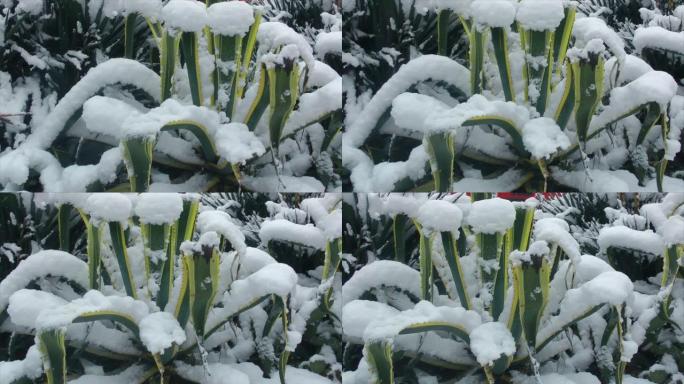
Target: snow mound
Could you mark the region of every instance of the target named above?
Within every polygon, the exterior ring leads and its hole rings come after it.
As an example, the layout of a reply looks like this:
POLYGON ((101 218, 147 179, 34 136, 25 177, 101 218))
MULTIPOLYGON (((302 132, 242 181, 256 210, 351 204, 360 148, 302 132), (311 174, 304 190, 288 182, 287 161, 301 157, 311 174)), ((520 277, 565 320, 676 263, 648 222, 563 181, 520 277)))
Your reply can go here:
POLYGON ((466 219, 467 224, 471 226, 474 232, 487 234, 502 233, 512 227, 515 221, 516 213, 513 203, 507 200, 499 198, 493 198, 474 202, 466 219))
POLYGON ((151 193, 144 193, 139 195, 135 207, 135 213, 140 219, 142 223, 159 225, 162 224, 171 224, 178 220, 183 210, 183 202, 181 196, 177 194, 151 193))
POLYGON ((231 216, 224 212, 214 210, 202 211, 198 216, 196 224, 200 233, 215 232, 225 237, 239 254, 244 254, 246 251, 245 236, 237 225, 233 223, 231 216))
POLYGON ((299 244, 322 250, 325 249, 326 243, 325 237, 320 229, 311 224, 301 225, 282 219, 278 219, 269 221, 263 223, 259 232, 260 239, 266 244, 273 240, 293 242, 299 244))
POLYGON ((422 225, 427 232, 456 232, 461 225, 463 215, 461 211, 455 204, 442 200, 428 200, 420 207, 416 218, 422 225))
POLYGON ((479 363, 483 366, 491 366, 498 359, 503 356, 512 356, 516 351, 516 344, 511 333, 505 325, 499 322, 486 322, 473 329, 469 336, 470 338, 470 348, 479 363))
POLYGON ((160 354, 173 345, 180 345, 186 340, 186 336, 185 332, 176 319, 172 314, 165 312, 155 312, 143 318, 139 323, 140 333, 140 338, 148 351, 154 354, 160 354))
POLYGON ((132 205, 131 201, 126 195, 117 193, 95 193, 97 194, 92 194, 88 197, 85 210, 91 215, 91 218, 97 221, 111 222, 127 223, 131 214, 132 205))
POLYGON ((166 4, 162 10, 161 17, 165 22, 167 27, 185 32, 199 32, 208 24, 208 19, 206 6, 203 2, 184 0, 171 0, 166 4))
POLYGON ((207 9, 208 17, 208 24, 216 34, 229 36, 243 36, 247 34, 250 28, 255 21, 254 11, 251 5, 243 1, 231 1, 229 2, 222 2, 213 4, 207 9))
POLYGON ((548 159, 559 150, 564 150, 569 148, 571 144, 569 139, 556 123, 553 119, 543 117, 531 120, 524 125, 523 130, 523 142, 526 148, 535 159, 548 159))
POLYGON ((561 0, 522 0, 518 5, 518 10, 516 16, 516 20, 526 29, 537 31, 554 30, 558 27, 565 16, 564 4, 561 0))

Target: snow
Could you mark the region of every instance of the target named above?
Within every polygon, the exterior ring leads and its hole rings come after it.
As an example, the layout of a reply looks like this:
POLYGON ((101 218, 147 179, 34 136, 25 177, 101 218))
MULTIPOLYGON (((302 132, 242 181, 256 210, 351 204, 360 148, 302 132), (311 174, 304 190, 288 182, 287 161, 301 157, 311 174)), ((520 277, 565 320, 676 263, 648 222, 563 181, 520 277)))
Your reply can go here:
MULTIPOLYGON (((127 59, 117 58, 107 61, 90 70, 61 100, 40 126, 36 127, 32 134, 27 137, 26 141, 22 146, 30 150, 34 148, 45 149, 50 146, 60 133, 69 118, 81 108, 84 103, 104 87, 120 84, 130 84, 144 91, 156 100, 160 100, 160 78, 155 72, 137 61, 127 59)), ((0 158, 0 165, 4 159, 4 158, 0 158)))
POLYGON ((144 193, 139 195, 135 205, 135 215, 139 217, 142 223, 159 225, 162 224, 171 224, 178 220, 183 210, 183 202, 181 196, 177 194, 151 193, 144 193))
POLYGON ((353 300, 344 305, 342 312, 342 327, 345 337, 351 338, 357 342, 362 341, 364 332, 368 325, 374 321, 391 317, 398 314, 398 310, 386 304, 374 301, 360 300, 353 300))
POLYGON ((82 287, 88 287, 88 267, 86 263, 72 255, 63 251, 49 250, 44 250, 33 254, 24 260, 4 279, 0 283, 0 309, 5 309, 9 303, 10 297, 16 292, 26 287, 32 282, 40 278, 53 277, 62 277, 82 287))
POLYGON ((415 0, 415 9, 417 13, 424 15, 430 11, 438 12, 442 10, 450 10, 457 14, 462 16, 465 18, 470 18, 470 5, 473 0, 415 0))
MULTIPOLYGON (((486 116, 497 116, 509 120, 517 129, 521 129, 528 121, 530 117, 530 111, 525 107, 512 102, 508 102, 497 100, 491 101, 482 95, 476 94, 471 97, 466 103, 462 103, 453 108, 441 113, 434 113, 426 122, 426 131, 433 132, 456 130, 457 134, 463 123, 472 118, 486 116)), ((486 147, 488 144, 483 144, 479 147, 486 147)))
MULTIPOLYGON (((232 164, 244 164, 249 160, 253 158, 264 154, 267 150, 257 136, 252 133, 246 125, 241 123, 230 123, 220 127, 217 131, 214 137, 217 153, 228 162, 232 164)), ((220 4, 231 4, 229 3, 217 3, 220 4)))
POLYGON ((559 150, 564 150, 569 148, 571 144, 569 139, 556 123, 554 119, 544 117, 531 120, 525 124, 522 131, 523 137, 523 142, 526 148, 535 159, 546 159, 550 158, 559 150))
POLYGON ((43 376, 43 361, 41 357, 41 353, 38 346, 34 345, 29 348, 24 360, 8 361, 0 361, 0 376, 6 383, 14 383, 25 377, 36 380, 43 376))
POLYGON ((190 0, 171 0, 162 9, 161 17, 167 27, 185 32, 200 32, 208 23, 208 19, 206 5, 201 2, 190 0))
POLYGON ((206 329, 210 330, 236 313, 241 309, 268 295, 275 295, 283 297, 287 296, 295 290, 298 278, 294 270, 288 265, 280 263, 276 263, 266 265, 254 273, 243 279, 232 282, 228 291, 225 292, 221 300, 223 308, 215 308, 211 311, 207 320, 206 329))
POLYGON ((650 230, 643 231, 637 230, 624 226, 602 227, 598 237, 598 243, 602 251, 605 252, 611 247, 637 250, 659 256, 664 252, 665 245, 661 236, 650 230))
POLYGON ((658 228, 658 232, 662 237, 665 246, 670 246, 684 243, 684 219, 680 216, 673 216, 669 218, 663 223, 662 227, 658 228))
MULTIPOLYGON (((166 125, 177 122, 192 122, 201 126, 211 135, 217 131, 220 124, 220 119, 218 113, 206 107, 200 107, 192 105, 185 105, 174 99, 168 99, 162 103, 159 107, 153 109, 142 115, 133 115, 126 118, 123 124, 125 137, 133 137, 156 136, 159 131, 166 125)), ((186 0, 176 0, 179 1, 188 1, 186 0)))
POLYGON ((472 330, 470 334, 470 349, 475 356, 480 365, 485 366, 491 366, 499 358, 503 356, 513 356, 516 351, 516 343, 505 324, 498 322, 485 322, 472 330))
POLYGON ((516 8, 512 2, 508 0, 474 0, 470 7, 470 13, 476 25, 494 27, 505 28, 511 26, 514 22, 516 15, 516 8))
POLYGON ((216 232, 228 240, 236 251, 241 255, 245 254, 246 250, 245 237, 238 226, 234 223, 229 214, 221 211, 213 210, 199 212, 196 223, 199 233, 216 232))
POLYGON ((463 215, 461 211, 455 204, 442 200, 429 200, 422 204, 418 211, 416 219, 422 225, 426 232, 456 232, 461 225, 463 215))
POLYGON ((255 21, 254 11, 251 5, 243 1, 232 1, 228 2, 222 2, 213 4, 207 9, 208 19, 208 24, 214 32, 214 33, 227 36, 244 36, 248 33, 250 28, 255 21))
POLYGON ((259 232, 259 236, 263 243, 266 244, 273 240, 292 242, 298 244, 303 245, 317 249, 324 250, 326 245, 326 241, 321 230, 310 224, 304 225, 298 224, 282 219, 271 220, 263 223, 259 232))
POLYGON ((85 211, 90 214, 91 218, 96 221, 113 222, 127 223, 131 215, 132 203, 130 199, 126 195, 117 193, 96 193, 89 196, 86 203, 85 211))
POLYGON ((597 306, 602 304, 617 305, 623 304, 632 298, 633 293, 633 285, 630 279, 623 273, 612 271, 602 273, 579 287, 568 290, 565 295, 560 305, 561 310, 559 314, 550 318, 548 322, 539 332, 537 336, 537 343, 539 343, 558 331, 565 325, 577 318, 585 314, 590 310, 597 306))
POLYGON ((186 336, 185 332, 176 319, 172 314, 165 312, 155 312, 143 318, 139 323, 140 333, 140 338, 147 350, 153 354, 160 354, 173 345, 180 345, 186 340, 186 336))
POLYGON ((42 13, 44 5, 44 0, 19 0, 16 10, 19 12, 27 13, 36 16, 42 13))
POLYGON ((533 234, 533 238, 538 241, 545 241, 551 244, 557 244, 575 264, 579 263, 581 257, 579 244, 578 243, 569 232, 569 227, 567 222, 557 218, 545 218, 536 221, 534 225, 533 234))
POLYGON ((210 363, 205 366, 192 366, 180 361, 175 363, 176 367, 175 371, 182 377, 185 379, 202 384, 221 384, 230 379, 231 384, 250 384, 251 382, 248 375, 229 365, 217 363, 210 363))
POLYGON ((89 290, 82 298, 76 299, 62 306, 48 310, 41 311, 36 321, 37 328, 44 330, 66 327, 79 317, 91 313, 105 311, 109 311, 123 314, 129 317, 136 323, 138 323, 149 314, 149 308, 146 303, 128 296, 105 296, 102 292, 95 290, 89 290))
MULTIPOLYGON (((290 116, 283 129, 283 135, 288 136, 309 125, 313 122, 319 121, 324 117, 335 111, 342 109, 342 78, 335 74, 335 78, 326 83, 318 89, 312 92, 302 94, 299 99, 299 107, 290 116)), ((315 68, 322 67, 318 63, 315 68)))
POLYGON ((365 266, 354 273, 344 285, 342 289, 342 304, 346 304, 353 300, 360 298, 364 293, 369 291, 374 288, 395 287, 404 290, 416 297, 420 297, 420 289, 419 285, 420 279, 419 272, 404 264, 398 262, 387 260, 379 260, 365 266))
POLYGON ((85 123, 88 130, 94 133, 108 135, 118 139, 122 137, 125 119, 121 117, 129 118, 133 117, 138 118, 140 114, 140 111, 126 102, 113 98, 101 96, 94 96, 86 101, 83 107, 83 111, 82 118, 85 123))
POLYGON ((10 296, 7 311, 13 324, 31 329, 36 329, 36 321, 41 311, 56 308, 67 303, 67 301, 53 294, 48 292, 29 289, 22 289, 17 291, 10 296))
POLYGON ((342 54, 342 42, 343 40, 342 31, 333 31, 331 32, 323 32, 319 34, 316 38, 316 42, 314 47, 317 57, 322 60, 325 59, 328 54, 342 54))
MULTIPOLYGON (((123 14, 138 13, 144 17, 149 18, 153 20, 157 20, 161 12, 162 8, 162 0, 123 0, 123 14)), ((108 2, 111 0, 105 0, 108 2)))
POLYGON ((260 25, 257 35, 257 40, 259 44, 259 48, 257 53, 267 65, 282 64, 286 61, 293 60, 300 58, 306 63, 309 68, 315 67, 315 62, 312 48, 304 37, 285 24, 278 22, 265 22, 260 25), (277 51, 282 48, 279 53, 275 54, 277 51), (271 51, 271 56, 266 55, 271 51))
POLYGON ((461 328, 469 334, 480 325, 482 321, 480 316, 477 312, 458 307, 436 306, 426 301, 422 301, 416 304, 414 308, 401 312, 395 316, 382 318, 371 322, 364 331, 364 339, 365 343, 379 341, 388 340, 399 334, 402 330, 414 324, 437 322, 452 324, 461 328))
POLYGON ((426 120, 434 113, 442 112, 446 112, 449 108, 446 104, 430 96, 416 93, 411 93, 407 92, 399 95, 392 100, 392 104, 391 115, 398 127, 410 130, 418 130, 425 125, 426 120))
POLYGON ((563 2, 560 0, 522 0, 518 5, 516 19, 525 29, 536 31, 554 30, 559 26, 565 15, 563 2))
POLYGON ((623 40, 613 29, 606 25, 605 21, 597 17, 576 18, 573 30, 573 36, 576 40, 575 48, 585 48, 586 50, 600 53, 603 49, 601 42, 607 46, 619 62, 623 62, 626 56, 625 49, 625 45, 623 40), (595 44, 598 40, 599 44, 595 44), (591 47, 593 42, 594 47, 591 47))
POLYGON ((499 198, 493 198, 474 202, 466 219, 467 224, 472 227, 473 232, 487 234, 503 233, 513 226, 516 216, 514 204, 507 200, 499 198))
POLYGON ((392 104, 393 100, 414 85, 428 80, 441 81, 452 85, 468 94, 470 90, 469 80, 470 76, 469 70, 451 59, 436 55, 424 55, 412 60, 401 67, 393 77, 385 83, 359 115, 355 119, 352 125, 348 127, 344 137, 344 145, 354 147, 361 147, 371 132, 379 119, 392 104))
POLYGON ((637 53, 642 53, 645 48, 657 49, 661 49, 678 53, 684 53, 684 31, 678 32, 668 30, 659 26, 653 26, 651 27, 640 27, 635 31, 633 43, 637 53))

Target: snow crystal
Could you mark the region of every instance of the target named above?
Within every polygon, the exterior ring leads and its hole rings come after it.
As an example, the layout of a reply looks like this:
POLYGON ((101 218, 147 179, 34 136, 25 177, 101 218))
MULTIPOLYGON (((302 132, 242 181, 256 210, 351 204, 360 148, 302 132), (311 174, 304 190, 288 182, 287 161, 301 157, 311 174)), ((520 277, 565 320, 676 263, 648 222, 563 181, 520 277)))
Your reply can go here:
MULTIPOLYGON (((254 133, 250 131, 246 125, 241 123, 231 123, 226 125, 221 126, 217 131, 214 138, 217 152, 222 158, 232 164, 244 164, 249 160, 266 152, 264 145, 254 133)), ((228 4, 226 3, 218 3, 221 4, 228 4)))
POLYGON ((255 21, 254 11, 251 5, 243 1, 231 1, 229 2, 222 2, 211 5, 207 10, 208 16, 208 24, 216 34, 229 36, 244 36, 248 33, 250 28, 255 21))
POLYGON ((491 366, 499 358, 503 356, 512 356, 516 351, 516 343, 506 325, 499 322, 486 322, 473 329, 469 334, 470 340, 470 349, 476 357, 478 362, 483 366, 491 366))
POLYGON ((138 324, 149 312, 149 307, 145 302, 134 299, 128 296, 105 296, 100 291, 94 290, 90 290, 81 298, 72 301, 62 306, 53 309, 42 311, 36 320, 36 324, 39 329, 53 329, 66 326, 73 322, 78 317, 89 313, 103 311, 111 311, 124 314, 130 317, 138 324))
POLYGON ((522 131, 523 135, 523 142, 526 148, 535 159, 544 159, 549 158, 559 150, 564 150, 570 147, 571 144, 569 139, 556 123, 553 119, 544 117, 531 120, 525 124, 522 131))
POLYGON ((99 220, 106 222, 114 222, 127 223, 130 216, 132 205, 131 201, 126 195, 117 193, 96 193, 89 196, 87 200, 85 210, 91 215, 92 219, 99 220))
POLYGON ((513 3, 508 0, 474 0, 470 7, 470 12, 472 17, 476 24, 481 26, 498 27, 506 28, 512 25, 515 19, 516 13, 516 9, 513 3))
POLYGON ((180 216, 183 209, 183 202, 181 196, 177 194, 151 193, 144 193, 139 195, 135 207, 135 213, 140 219, 142 223, 149 224, 173 224, 180 216))
POLYGON ((207 25, 208 21, 206 6, 204 3, 190 0, 171 0, 166 4, 162 10, 161 17, 168 27, 185 32, 199 32, 207 25))
POLYGON ((186 336, 185 332, 176 319, 171 313, 163 312, 155 312, 143 318, 139 323, 140 333, 140 338, 147 350, 153 354, 158 354, 162 353, 173 345, 180 345, 186 340, 186 336))
POLYGON ((536 31, 555 30, 560 24, 565 17, 564 3, 560 0, 522 0, 519 4, 516 19, 521 25, 527 29, 536 31))
POLYGON ((512 227, 515 221, 516 216, 515 207, 510 201, 499 198, 493 198, 474 202, 466 219, 467 224, 472 227, 472 230, 476 233, 492 234, 497 233, 502 233, 512 227))
POLYGON ((224 212, 212 210, 200 212, 197 218, 197 227, 201 234, 202 233, 213 231, 225 237, 231 244, 234 249, 241 255, 246 252, 245 237, 238 226, 236 225, 228 214, 224 212))
POLYGON ((321 230, 310 224, 304 225, 298 224, 282 219, 267 221, 263 223, 259 232, 259 236, 262 242, 266 244, 273 240, 285 241, 299 244, 322 250, 325 249, 326 241, 321 230))
POLYGON ((4 309, 8 305, 10 297, 16 292, 28 286, 31 282, 44 277, 62 277, 82 287, 88 287, 88 267, 85 262, 66 252, 53 250, 45 250, 33 254, 24 260, 4 279, 0 283, 0 309, 4 309))
POLYGON ((416 219, 420 222, 427 232, 456 232, 461 225, 463 215, 461 211, 455 204, 442 200, 428 200, 419 207, 416 219))
POLYGON ((422 301, 416 304, 414 308, 401 312, 394 316, 382 318, 371 322, 366 328, 364 332, 364 342, 370 342, 390 339, 397 335, 405 328, 413 324, 435 322, 443 322, 457 325, 465 330, 465 332, 470 333, 481 324, 481 317, 477 312, 458 307, 435 306, 431 303, 427 301, 422 301))
POLYGON ((366 292, 374 288, 392 287, 396 287, 411 294, 416 297, 420 297, 420 289, 419 285, 420 279, 419 272, 408 266, 402 263, 388 260, 379 260, 365 266, 354 273, 351 277, 344 285, 342 291, 342 303, 345 304, 360 297, 366 292))
POLYGON ((643 231, 637 230, 625 226, 603 227, 598 235, 598 243, 602 251, 605 252, 611 247, 632 249, 637 250, 655 255, 661 255, 665 247, 662 237, 650 230, 643 231))

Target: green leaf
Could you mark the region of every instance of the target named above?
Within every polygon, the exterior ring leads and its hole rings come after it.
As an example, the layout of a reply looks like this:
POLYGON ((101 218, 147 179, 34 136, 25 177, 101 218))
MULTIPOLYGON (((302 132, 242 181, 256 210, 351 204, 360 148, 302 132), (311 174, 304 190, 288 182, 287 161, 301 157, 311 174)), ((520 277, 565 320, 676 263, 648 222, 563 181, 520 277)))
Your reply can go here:
POLYGON ((448 33, 450 26, 450 20, 453 13, 450 9, 443 9, 438 12, 437 19, 437 29, 436 27, 438 47, 437 51, 438 55, 448 56, 448 33))
POLYGON ((510 65, 508 39, 506 28, 497 27, 491 29, 492 35, 492 42, 494 49, 494 53, 498 68, 506 101, 515 101, 515 90, 514 88, 510 65))
POLYGON ((566 66, 566 73, 564 89, 562 97, 555 115, 555 119, 560 128, 564 129, 569 121, 575 106, 576 95, 575 92, 575 82, 573 78, 573 73, 572 66, 569 62, 566 66))
POLYGON ((122 140, 124 158, 131 186, 131 191, 140 193, 148 191, 151 179, 153 155, 153 149, 155 141, 154 137, 135 137, 122 140))
POLYGON ((212 164, 218 163, 219 159, 214 143, 206 127, 198 122, 187 120, 179 120, 168 123, 163 128, 162 126, 161 131, 175 131, 186 130, 195 136, 201 145, 203 156, 206 161, 212 164))
POLYGON ((576 7, 571 4, 565 8, 565 16, 555 31, 553 40, 554 44, 553 54, 554 58, 554 62, 556 65, 557 71, 559 71, 566 57, 576 16, 576 7))
POLYGON ((471 90, 472 94, 476 94, 481 93, 485 86, 484 83, 484 61, 485 47, 484 43, 485 39, 484 32, 480 31, 476 28, 472 28, 469 35, 470 45, 469 55, 471 83, 471 90))
POLYGON ((445 254, 453 280, 455 283, 461 306, 468 310, 472 308, 470 300, 467 291, 467 287, 460 261, 459 253, 457 247, 457 243, 452 232, 441 232, 440 234, 445 254))
POLYGON ((508 133, 512 140, 512 146, 519 154, 524 155, 528 153, 524 146, 522 136, 519 129, 514 124, 514 123, 507 118, 493 115, 484 115, 471 118, 465 121, 461 126, 490 125, 495 125, 502 129, 507 133, 508 133))
POLYGON ((393 233, 393 242, 394 256, 395 260, 404 263, 407 261, 406 254, 406 230, 407 226, 410 222, 409 216, 402 214, 398 214, 393 217, 392 227, 393 233))
POLYGON ((113 311, 101 310, 96 311, 86 312, 79 314, 71 323, 81 323, 99 321, 109 321, 121 324, 133 332, 133 334, 139 339, 139 328, 134 319, 125 313, 113 311))
POLYGON ((239 69, 236 84, 236 99, 242 99, 244 96, 244 92, 249 69, 250 69, 250 65, 256 45, 257 37, 258 32, 263 18, 261 10, 255 10, 254 16, 255 20, 249 31, 246 42, 243 46, 242 59, 242 64, 239 69))
POLYGON ((102 231, 100 226, 96 226, 89 222, 86 222, 87 244, 88 269, 89 271, 89 289, 99 289, 101 280, 101 237, 102 231))
POLYGON ((44 369, 48 384, 67 384, 67 377, 66 379, 67 372, 66 358, 65 339, 65 331, 60 329, 41 331, 38 335, 39 348, 43 357, 44 365, 44 369))
POLYGON ((435 191, 440 192, 450 192, 453 188, 454 161, 455 155, 454 142, 450 132, 440 132, 431 134, 425 136, 424 141, 424 147, 429 156, 434 182, 435 191))
POLYGON ((299 64, 295 61, 287 62, 283 65, 277 65, 273 68, 268 68, 269 84, 269 105, 270 109, 269 128, 271 146, 275 154, 277 154, 283 131, 289 117, 293 111, 299 98, 299 64))
POLYGON ((374 374, 375 378, 373 384, 394 384, 394 377, 391 345, 386 342, 375 342, 366 344, 364 348, 369 367, 374 374))
POLYGON ((220 253, 218 247, 202 245, 201 250, 195 250, 191 253, 184 254, 184 265, 186 269, 188 280, 190 307, 193 324, 198 335, 203 338, 205 334, 206 319, 213 305, 214 299, 218 290, 219 283, 219 273, 220 253))
POLYGON ((432 301, 433 293, 433 276, 432 272, 433 266, 432 260, 431 239, 430 235, 426 235, 419 224, 414 221, 414 224, 418 230, 420 238, 419 245, 419 255, 420 285, 421 299, 429 301, 432 301))
POLYGON ((128 254, 126 242, 122 223, 115 222, 108 223, 112 246, 118 264, 125 290, 128 296, 135 298, 137 298, 136 286, 133 277, 132 270, 128 254))
POLYGON ((581 60, 572 64, 575 91, 576 95, 575 100, 575 120, 577 128, 578 137, 581 143, 585 143, 588 139, 588 132, 591 121, 601 99, 603 91, 604 59, 599 55, 590 57, 588 60, 581 60))
POLYGON ((182 32, 181 37, 181 49, 184 57, 189 80, 191 94, 194 106, 202 106, 203 102, 202 83, 199 60, 199 34, 195 32, 182 32))
POLYGON ((518 305, 523 332, 529 346, 534 350, 543 311, 546 307, 549 298, 550 272, 551 268, 548 260, 545 256, 531 255, 531 262, 522 262, 520 266, 513 268, 513 272, 515 281, 515 287, 518 291, 518 305))
POLYGON ((138 15, 134 12, 130 12, 125 18, 124 35, 125 57, 129 59, 135 59, 135 28, 137 21, 138 15))
POLYGON ((414 323, 402 329, 399 333, 400 335, 426 332, 433 331, 440 331, 449 333, 459 338, 466 343, 470 342, 468 330, 456 323, 447 322, 431 321, 433 322, 414 323))
POLYGON ((256 95, 244 119, 244 123, 249 127, 250 131, 254 131, 269 104, 270 96, 270 77, 266 65, 262 63, 259 75, 259 81, 256 95))
POLYGON ((169 226, 168 233, 168 238, 166 242, 166 257, 161 266, 161 274, 159 286, 159 290, 156 301, 158 306, 163 310, 167 304, 173 289, 174 275, 177 248, 176 247, 178 235, 178 222, 177 222, 169 226))
POLYGON ((217 54, 216 58, 217 62, 221 64, 216 71, 215 82, 215 96, 219 110, 224 111, 232 121, 238 96, 238 74, 241 70, 242 60, 242 52, 243 38, 240 36, 216 36, 217 48, 217 54), (219 89, 227 93, 228 98, 224 104, 219 103, 219 89), (233 62, 233 65, 226 65, 233 62))
POLYGON ((172 93, 172 83, 178 58, 179 44, 179 38, 176 34, 171 34, 168 30, 164 30, 161 38, 160 53, 161 94, 161 99, 164 101, 170 98, 172 93))

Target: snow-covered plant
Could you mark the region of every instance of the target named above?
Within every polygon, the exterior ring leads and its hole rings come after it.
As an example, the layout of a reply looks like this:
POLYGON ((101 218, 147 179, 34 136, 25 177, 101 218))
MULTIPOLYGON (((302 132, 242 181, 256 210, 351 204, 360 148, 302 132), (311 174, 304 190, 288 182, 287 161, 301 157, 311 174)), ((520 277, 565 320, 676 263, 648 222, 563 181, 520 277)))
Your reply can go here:
MULTIPOLYGON (((359 351, 353 364, 345 367, 344 379, 352 383, 392 383, 411 378, 436 382, 456 377, 467 382, 521 382, 528 374, 533 382, 600 382, 626 383, 628 365, 639 364, 638 349, 677 333, 659 333, 657 313, 674 313, 678 308, 669 297, 678 266, 684 261, 661 241, 657 250, 666 260, 662 281, 655 290, 642 290, 624 273, 602 260, 603 255, 582 254, 567 222, 538 210, 536 198, 519 203, 477 194, 470 199, 464 196, 394 195, 370 196, 368 205, 371 216, 386 217, 404 224, 391 228, 395 234, 412 225, 419 231, 419 244, 406 243, 407 255, 417 249, 419 259, 407 258, 405 263, 392 260, 374 260, 351 275, 342 287, 343 328, 347 351, 359 351)), ((614 246, 643 248, 654 244, 642 241, 649 236, 670 236, 672 245, 684 241, 684 233, 678 228, 666 235, 668 226, 660 224, 658 234, 650 232, 634 238, 625 228, 607 227, 598 240, 602 245, 611 234, 614 246)), ((679 207, 683 195, 670 195, 665 202, 645 209, 653 215, 679 207)), ((667 316, 669 326, 676 328, 679 321, 667 316)), ((682 218, 677 214, 668 220, 679 222, 682 218)), ((397 244, 385 244, 398 250, 397 244)))
POLYGON ((341 216, 338 195, 307 198, 296 208, 270 201, 272 217, 261 220, 258 245, 261 249, 247 246, 241 223, 225 212, 202 204, 200 195, 161 194, 58 194, 47 196, 47 204, 74 206, 79 212, 86 228, 87 248, 84 262, 78 255, 56 250, 39 250, 22 261, 0 284, 0 332, 35 336, 35 345, 27 349, 25 359, 0 362, 0 381, 11 384, 45 380, 49 383, 90 383, 104 380, 114 383, 190 382, 205 383, 233 382, 240 383, 331 383, 338 374, 337 356, 330 347, 341 331, 334 323, 339 279, 337 272, 341 239, 341 216), (298 245, 298 257, 316 254, 314 272, 300 275, 290 265, 278 262, 265 250, 275 242, 298 245), (318 334, 318 340, 331 339, 312 353, 310 343, 301 338, 311 333, 318 334), (309 349, 302 354, 300 344, 309 349))
POLYGON ((684 77, 684 5, 680 5, 667 12, 663 12, 657 8, 653 9, 642 8, 640 12, 644 24, 635 30, 633 42, 635 50, 644 60, 657 69, 669 72, 681 83, 684 77))
POLYGON ((646 187, 652 190, 681 185, 680 181, 666 177, 667 164, 679 153, 683 98, 677 95, 678 85, 671 75, 653 69, 641 59, 625 52, 623 39, 600 18, 578 15, 575 2, 530 0, 515 1, 469 0, 455 2, 425 1, 424 7, 437 13, 447 8, 459 16, 469 43, 468 68, 449 58, 439 55, 418 56, 405 65, 367 102, 362 100, 350 107, 361 111, 350 118, 343 140, 345 166, 357 191, 400 191, 425 186, 439 191, 462 190, 539 190, 569 188, 587 191, 610 185, 613 191, 627 191, 646 187), (370 143, 413 140, 414 146, 411 152, 377 151, 370 143))
MULTIPOLYGON (((38 184, 37 190, 73 192, 113 189, 141 192, 151 189, 207 190, 212 188, 233 189, 320 191, 337 188, 339 183, 334 171, 340 155, 338 134, 341 118, 341 78, 332 68, 316 58, 311 43, 284 23, 264 20, 260 8, 242 1, 204 2, 183 0, 149 1, 121 0, 98 2, 102 14, 109 17, 126 16, 123 37, 127 57, 136 58, 135 30, 143 18, 146 22, 159 58, 159 75, 140 59, 114 58, 104 61, 85 75, 54 107, 24 140, 0 154, 0 183, 10 190, 38 184), (54 145, 64 136, 79 136, 83 142, 70 152, 53 155, 54 145), (101 155, 94 164, 80 164, 79 153, 83 151, 98 151, 101 155), (153 181, 161 185, 151 188, 153 181)), ((321 60, 329 53, 341 52, 341 35, 324 30, 325 40, 315 47, 321 60)))

